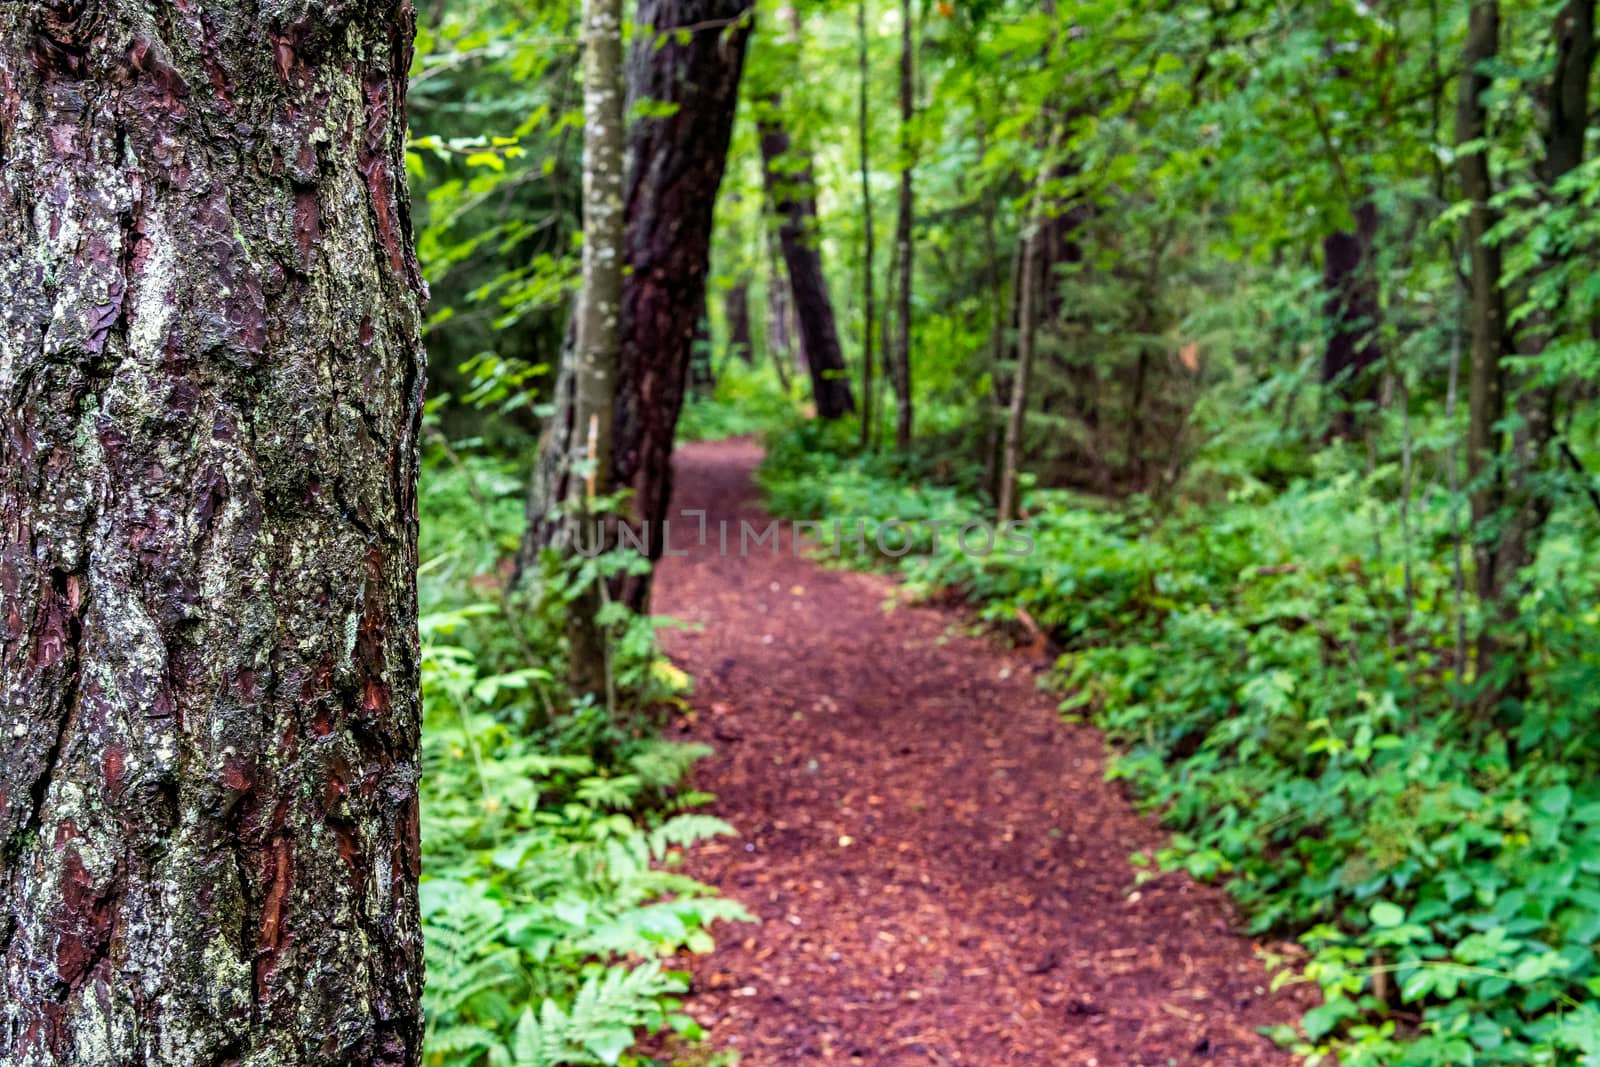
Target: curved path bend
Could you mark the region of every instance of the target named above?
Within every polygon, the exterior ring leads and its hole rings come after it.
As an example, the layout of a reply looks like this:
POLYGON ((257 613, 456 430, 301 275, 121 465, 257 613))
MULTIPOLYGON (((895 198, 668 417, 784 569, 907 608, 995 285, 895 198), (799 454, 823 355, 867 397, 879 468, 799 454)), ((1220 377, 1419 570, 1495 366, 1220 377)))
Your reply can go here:
POLYGON ((695 974, 689 1006, 717 1047, 737 1049, 745 1067, 809 1064, 1125 1067, 1199 1065, 1262 1067, 1294 1063, 1256 1031, 1299 1016, 1290 994, 1268 994, 1269 978, 1221 893, 1174 872, 1137 885, 1129 853, 1160 847, 1164 835, 1105 780, 1102 741, 1093 729, 1063 724, 1036 682, 1039 660, 971 635, 957 612, 891 603, 896 586, 884 577, 826 569, 790 551, 737 553, 738 521, 767 525, 750 478, 762 455, 757 444, 737 440, 685 446, 677 456, 676 510, 706 510, 712 535, 684 556, 666 560, 659 576, 656 610, 699 627, 664 634, 669 655, 696 679, 697 690, 680 730, 718 750, 697 771, 695 784, 719 797, 713 808, 744 836, 695 848, 685 870, 743 903, 761 924, 721 928, 717 952, 685 962, 695 974), (718 520, 729 522, 730 554, 717 551, 718 520))

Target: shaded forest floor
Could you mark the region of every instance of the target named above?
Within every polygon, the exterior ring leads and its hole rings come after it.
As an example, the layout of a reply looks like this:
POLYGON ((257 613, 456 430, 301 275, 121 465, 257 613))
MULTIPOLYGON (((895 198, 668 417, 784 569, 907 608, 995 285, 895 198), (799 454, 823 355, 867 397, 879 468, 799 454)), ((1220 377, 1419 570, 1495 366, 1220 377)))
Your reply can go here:
POLYGON ((696 848, 685 870, 748 906, 761 925, 726 929, 717 952, 685 962, 695 972, 690 1007, 717 1047, 737 1049, 747 1066, 828 1063, 1109 1067, 1216 1064, 1244 1067, 1293 1062, 1257 1032, 1258 1026, 1294 1021, 1306 1006, 1289 993, 1268 994, 1268 976, 1220 893, 1172 872, 1138 885, 1129 853, 1161 847, 1162 833, 1105 780, 1102 744, 1096 731, 1060 723, 1054 700, 1036 689, 1039 660, 971 635, 960 613, 895 602, 896 586, 887 578, 828 569, 794 556, 786 537, 777 558, 764 547, 739 558, 738 521, 767 524, 750 479, 762 453, 748 441, 689 444, 678 453, 676 510, 705 509, 712 533, 705 548, 675 531, 674 546, 690 546, 690 555, 663 561, 657 610, 699 627, 666 634, 667 651, 696 681, 697 691, 681 729, 717 748, 695 777, 743 837, 696 848), (729 553, 718 553, 717 521, 728 520, 729 553))

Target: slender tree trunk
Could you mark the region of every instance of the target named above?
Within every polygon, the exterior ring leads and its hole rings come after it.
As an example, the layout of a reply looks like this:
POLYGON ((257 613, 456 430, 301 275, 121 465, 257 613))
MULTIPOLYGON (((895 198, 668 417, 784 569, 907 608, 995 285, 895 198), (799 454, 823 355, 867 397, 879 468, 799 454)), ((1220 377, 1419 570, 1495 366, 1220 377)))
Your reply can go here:
MULTIPOLYGON (((595 497, 610 495, 614 486, 613 437, 622 332, 620 316, 624 282, 622 256, 625 233, 623 206, 625 136, 621 0, 583 0, 582 14, 584 99, 583 236, 580 293, 576 310, 573 354, 573 424, 578 441, 563 457, 576 461, 579 469, 567 478, 565 514, 580 528, 587 526, 593 549, 603 551, 613 543, 612 524, 594 504, 595 497)), ((606 636, 597 620, 606 595, 598 580, 582 591, 566 613, 569 646, 568 682, 573 695, 605 693, 608 674, 606 636)))
MULTIPOLYGON (((1463 193, 1470 204, 1464 235, 1470 266, 1469 426, 1467 456, 1471 490, 1471 511, 1474 530, 1484 531, 1502 501, 1502 478, 1497 462, 1499 451, 1494 427, 1504 415, 1504 387, 1500 360, 1507 344, 1499 248, 1484 239, 1499 217, 1490 202, 1493 194, 1487 146, 1460 155, 1458 166, 1463 193)), ((1481 98, 1493 79, 1479 68, 1498 53, 1499 17, 1498 2, 1476 2, 1472 7, 1457 106, 1456 144, 1484 143, 1488 134, 1486 110, 1481 98)), ((1480 537, 1476 544, 1478 593, 1486 604, 1498 594, 1493 546, 1480 537)), ((1492 652, 1492 643, 1480 647, 1480 654, 1492 652)), ((1480 659, 1480 671, 1490 665, 1480 659)))
POLYGON ((753 365, 754 359, 753 336, 750 310, 749 293, 750 283, 748 277, 742 275, 735 284, 729 288, 724 297, 724 313, 727 323, 729 352, 749 365, 753 365))
POLYGON ((329 1, 294 22, 239 0, 180 6, 101 0, 0 6, 0 651, 0 1062, 8 1067, 249 1064, 253 1067, 409 1067, 420 1062, 416 453, 424 375, 419 336, 421 282, 412 248, 405 166, 404 96, 415 16, 403 0, 329 1))
POLYGON ((896 348, 891 367, 897 402, 896 445, 900 452, 909 452, 912 443, 914 419, 911 368, 911 337, 914 272, 913 230, 914 222, 914 140, 911 126, 914 116, 915 90, 913 0, 901 0, 900 110, 900 136, 901 164, 897 242, 900 282, 896 323, 896 348))
POLYGON ((1019 485, 1026 427, 1026 415, 1037 333, 1039 273, 1038 251, 1039 233, 1035 223, 1024 237, 1019 283, 1019 326, 1016 369, 1013 375, 1009 411, 1004 444, 1002 472, 998 506, 998 520, 1001 524, 1016 519, 1019 513, 1020 493, 1019 485))
POLYGON ((1001 479, 997 511, 1000 524, 1014 520, 1020 513, 1020 479, 1026 429, 1026 415, 1036 346, 1041 284, 1046 267, 1041 263, 1040 246, 1045 232, 1046 192, 1052 169, 1050 161, 1055 155, 1063 135, 1063 127, 1058 123, 1051 132, 1045 152, 1045 163, 1040 172, 1031 200, 1023 233, 1017 280, 1018 304, 1018 328, 1017 363, 1013 377, 1003 453, 1001 479))
POLYGON ((814 180, 809 160, 792 147, 791 140, 778 115, 778 102, 774 100, 760 123, 760 142, 768 197, 779 217, 778 235, 786 266, 806 364, 811 378, 817 415, 832 420, 854 411, 854 402, 838 337, 836 321, 817 242, 814 180))
MULTIPOLYGON (((613 484, 631 490, 631 520, 649 534, 650 558, 659 559, 672 485, 670 457, 687 382, 695 328, 703 306, 715 196, 724 171, 750 24, 748 0, 640 0, 636 17, 641 30, 627 60, 627 99, 672 105, 668 114, 637 120, 628 129, 626 143, 624 278, 621 311, 621 341, 613 431, 613 484)), ((568 490, 565 456, 583 444, 573 411, 573 389, 557 387, 556 406, 529 498, 529 526, 520 558, 525 571, 541 547, 552 543, 562 524, 552 519, 550 502, 564 499, 568 490)), ((636 575, 620 581, 614 595, 636 612, 649 609, 650 575, 636 575)))
POLYGON ((1157 334, 1161 324, 1159 301, 1161 270, 1166 250, 1176 228, 1176 219, 1172 219, 1155 238, 1151 251, 1151 257, 1139 286, 1135 329, 1140 338, 1127 415, 1128 430, 1126 442, 1127 466, 1133 487, 1140 492, 1148 486, 1148 464, 1145 457, 1146 443, 1145 411, 1151 360, 1151 344, 1147 339, 1157 334))
POLYGON ((984 259, 989 285, 989 401, 984 412, 984 490, 997 496, 1000 492, 1000 455, 1006 418, 1006 407, 1000 399, 1000 378, 1005 360, 1006 306, 1005 276, 1000 269, 1000 240, 995 233, 995 218, 1000 207, 993 186, 984 191, 984 259))
MULTIPOLYGON (((891 360, 895 345, 894 326, 896 315, 892 313, 895 308, 899 263, 898 256, 891 255, 889 263, 884 292, 883 313, 880 318, 879 350, 883 355, 885 365, 891 360)), ((875 407, 874 417, 876 421, 873 431, 874 438, 881 441, 883 437, 884 427, 880 424, 885 405, 880 404, 875 407)))
POLYGON ((857 22, 859 52, 858 136, 864 239, 862 274, 862 291, 864 314, 862 337, 862 412, 860 430, 860 445, 863 450, 872 448, 874 427, 875 355, 874 351, 875 305, 875 233, 870 178, 870 54, 867 24, 867 0, 857 0, 857 22))

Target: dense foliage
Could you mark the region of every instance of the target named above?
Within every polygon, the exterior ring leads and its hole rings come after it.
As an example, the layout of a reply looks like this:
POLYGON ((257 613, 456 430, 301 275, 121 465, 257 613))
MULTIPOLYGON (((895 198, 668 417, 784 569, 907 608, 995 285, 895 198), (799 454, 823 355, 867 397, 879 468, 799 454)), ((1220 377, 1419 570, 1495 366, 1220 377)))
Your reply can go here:
MULTIPOLYGON (((1597 421, 1596 158, 1590 158, 1592 3, 1175 4, 761 0, 718 210, 712 275, 679 439, 771 431, 767 498, 785 516, 953 525, 990 517, 1013 464, 1035 543, 1028 555, 970 555, 949 532, 898 558, 842 543, 850 563, 891 566, 916 590, 959 590, 989 623, 1054 645, 1065 712, 1101 725, 1117 752, 1116 771, 1175 830, 1170 850, 1145 860, 1224 880, 1260 930, 1299 940, 1310 956, 1286 960, 1285 980, 1315 980, 1325 999, 1284 1042, 1350 1064, 1600 1063, 1600 796, 1597 421), (806 340, 836 335, 865 421, 820 419, 806 340), (886 448, 901 391, 917 414, 910 448, 886 448)), ((636 960, 703 943, 704 923, 732 912, 650 865, 715 826, 669 787, 689 755, 661 748, 631 709, 667 697, 645 620, 608 614, 620 701, 564 696, 562 613, 586 578, 551 558, 527 603, 495 569, 516 544, 531 431, 547 416, 577 275, 580 101, 574 5, 533 0, 435 4, 414 71, 412 160, 433 312, 438 416, 466 461, 440 454, 430 476, 429 528, 458 532, 429 555, 430 920, 436 1057, 459 1064, 620 1057, 625 1029, 676 1021, 673 977, 636 960)), ((671 107, 635 98, 632 121, 660 119, 671 107)))

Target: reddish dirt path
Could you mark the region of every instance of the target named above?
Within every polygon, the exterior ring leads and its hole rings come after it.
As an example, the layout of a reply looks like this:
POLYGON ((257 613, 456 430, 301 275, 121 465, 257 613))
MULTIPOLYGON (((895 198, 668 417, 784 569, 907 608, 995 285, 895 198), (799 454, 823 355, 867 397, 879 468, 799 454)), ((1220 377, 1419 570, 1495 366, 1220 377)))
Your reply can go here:
POLYGON ((724 928, 717 952, 694 960, 691 1008, 718 1047, 738 1049, 745 1067, 816 1064, 1126 1067, 1130 1065, 1287 1065, 1294 1061, 1256 1033, 1257 1027, 1298 1017, 1288 998, 1267 995, 1267 973, 1234 927, 1224 896, 1171 873, 1136 888, 1129 853, 1161 844, 1161 833, 1103 780, 1102 744, 1094 730, 1061 724, 1028 659, 962 633, 959 614, 923 607, 884 608, 896 587, 886 578, 825 569, 790 552, 737 557, 738 519, 765 520, 749 480, 761 451, 748 441, 690 445, 678 453, 677 509, 706 509, 711 521, 710 545, 662 566, 657 610, 704 628, 667 634, 668 651, 698 682, 687 733, 718 748, 696 777, 744 837, 695 849, 686 872, 721 888, 760 918, 760 927, 724 928), (730 556, 717 554, 717 520, 730 521, 730 556))

